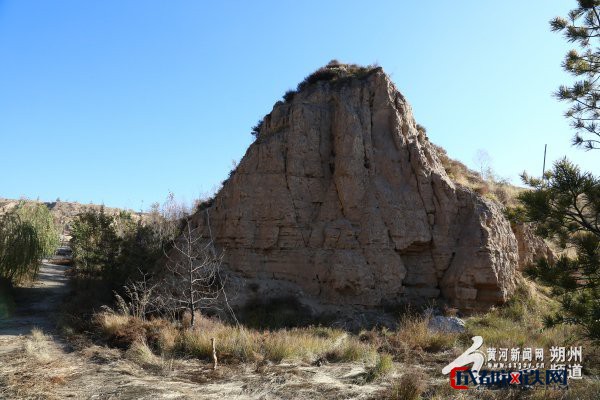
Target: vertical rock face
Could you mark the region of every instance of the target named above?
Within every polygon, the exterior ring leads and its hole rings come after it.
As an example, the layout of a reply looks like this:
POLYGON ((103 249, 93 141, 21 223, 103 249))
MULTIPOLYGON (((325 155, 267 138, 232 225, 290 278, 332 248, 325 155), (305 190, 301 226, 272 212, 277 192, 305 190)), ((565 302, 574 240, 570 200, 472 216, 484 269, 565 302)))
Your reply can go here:
POLYGON ((349 74, 342 79, 319 81, 306 85, 288 101, 277 103, 261 125, 258 139, 250 146, 233 175, 224 185, 209 208, 197 212, 193 219, 206 235, 211 234, 217 246, 224 249, 224 268, 246 284, 237 289, 238 303, 255 297, 263 299, 292 296, 317 309, 345 306, 369 308, 406 302, 421 303, 440 298, 464 310, 482 309, 506 301, 513 289, 518 259, 517 243, 510 226, 497 205, 466 189, 455 186, 447 176, 425 134, 417 128, 410 106, 381 69, 375 68, 357 78, 349 74))
POLYGON ((526 223, 516 223, 511 226, 517 240, 519 258, 518 269, 522 270, 535 263, 540 259, 545 259, 551 263, 555 263, 556 257, 551 248, 546 244, 544 240, 535 234, 531 225, 526 223))

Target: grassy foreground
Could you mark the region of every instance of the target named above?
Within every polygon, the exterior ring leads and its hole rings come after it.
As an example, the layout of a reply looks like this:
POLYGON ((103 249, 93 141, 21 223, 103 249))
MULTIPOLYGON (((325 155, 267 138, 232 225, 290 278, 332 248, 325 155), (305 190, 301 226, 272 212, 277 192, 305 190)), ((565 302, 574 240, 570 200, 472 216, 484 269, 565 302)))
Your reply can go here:
POLYGON ((197 324, 193 329, 186 327, 186 321, 177 324, 163 319, 146 320, 114 312, 103 312, 95 315, 94 322, 98 335, 109 344, 124 349, 126 357, 144 367, 156 370, 164 369, 173 359, 194 358, 210 362, 212 355, 211 338, 215 338, 219 362, 232 365, 255 364, 258 372, 261 365, 279 363, 310 365, 353 363, 362 365, 365 372, 356 383, 378 382, 382 388, 375 398, 388 399, 511 398, 540 399, 596 399, 600 389, 598 378, 599 352, 595 345, 585 340, 577 328, 573 326, 544 327, 544 316, 559 306, 548 294, 546 289, 524 280, 512 300, 504 306, 466 318, 466 333, 433 332, 428 327, 428 318, 413 312, 401 316, 397 330, 377 329, 367 330, 354 334, 328 327, 314 326, 292 329, 256 330, 228 324, 198 315, 197 324), (573 381, 568 391, 517 391, 495 390, 459 392, 449 388, 448 377, 441 374, 441 368, 466 349, 475 335, 483 335, 485 346, 502 347, 541 347, 579 345, 584 347, 584 381, 573 381))

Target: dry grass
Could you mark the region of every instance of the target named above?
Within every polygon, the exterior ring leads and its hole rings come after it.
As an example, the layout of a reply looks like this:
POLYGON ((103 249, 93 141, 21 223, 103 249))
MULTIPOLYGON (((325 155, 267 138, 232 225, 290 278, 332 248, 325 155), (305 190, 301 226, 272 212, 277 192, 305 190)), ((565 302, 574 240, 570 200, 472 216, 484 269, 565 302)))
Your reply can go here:
POLYGON ((29 337, 25 339, 24 348, 25 353, 34 358, 38 362, 47 363, 53 360, 50 348, 49 343, 52 339, 48 336, 44 334, 42 330, 38 328, 33 328, 29 337))
POLYGON ((145 342, 141 341, 135 341, 131 346, 125 353, 125 357, 130 360, 141 366, 157 365, 159 359, 152 351, 145 342))
POLYGON ((159 329, 157 336, 156 343, 158 348, 161 352, 168 353, 172 353, 175 348, 176 348, 179 335, 179 331, 174 325, 168 324, 159 329))
POLYGON ((168 359, 155 355, 152 350, 145 341, 135 341, 125 353, 125 358, 133 362, 143 368, 164 374, 168 373, 172 370, 173 364, 172 359, 168 359))
MULTIPOLYGON (((267 360, 275 362, 290 360, 312 362, 318 359, 326 359, 333 362, 358 362, 373 363, 377 358, 376 349, 370 344, 360 342, 356 337, 339 330, 317 327, 286 329, 274 331, 259 331, 228 325, 218 321, 202 317, 193 329, 179 328, 167 321, 158 319, 147 321, 143 321, 137 318, 110 313, 101 313, 96 318, 96 322, 102 334, 109 342, 136 349, 133 353, 140 358, 149 355, 143 352, 148 350, 165 354, 191 356, 210 361, 212 354, 211 338, 215 338, 219 359, 224 362, 234 363, 267 360)), ((142 364, 151 364, 143 361, 142 364)))
POLYGON ((208 326, 202 327, 203 324, 193 330, 185 329, 181 330, 177 339, 176 351, 185 355, 191 355, 198 358, 209 360, 212 355, 212 351, 211 338, 215 337, 219 360, 227 362, 243 362, 256 360, 259 356, 258 335, 254 332, 241 328, 233 327, 207 320, 208 326))
POLYGON ((402 318, 398 330, 391 337, 392 342, 399 346, 406 346, 412 350, 423 351, 433 353, 443 351, 454 347, 459 336, 459 334, 447 332, 437 332, 431 331, 428 327, 429 319, 423 316, 415 315, 402 318))
POLYGON ((393 363, 393 359, 391 355, 384 353, 379 355, 377 361, 374 366, 368 369, 366 378, 367 382, 371 382, 389 375, 393 372, 394 367, 393 363))
POLYGON ((517 196, 523 189, 497 179, 484 179, 481 174, 470 169, 464 164, 459 161, 451 159, 443 148, 435 145, 437 152, 440 160, 447 174, 454 183, 467 188, 489 199, 497 202, 506 207, 513 207, 517 205, 517 196))
POLYGON ((45 334, 40 328, 33 328, 30 334, 24 338, 23 347, 6 354, 0 359, 0 399, 56 399, 60 398, 50 394, 54 387, 65 385, 67 377, 62 364, 63 360, 52 349, 52 337, 45 334))
POLYGON ((397 361, 410 362, 415 362, 415 360, 432 360, 432 354, 445 352, 448 350, 453 349, 461 338, 461 334, 449 332, 434 332, 428 328, 429 318, 425 316, 413 313, 403 315, 400 320, 397 329, 392 331, 387 329, 363 331, 359 334, 359 339, 364 342, 377 349, 379 353, 384 353, 391 354, 397 361))
MULTIPOLYGON (((377 399, 382 400, 418 400, 422 398, 421 396, 427 387, 427 378, 422 373, 418 372, 414 373, 410 372, 404 374, 400 379, 392 383, 390 388, 377 394, 377 399)), ((448 398, 453 398, 449 396, 448 398)))
POLYGON ((369 363, 374 362, 377 356, 376 347, 369 344, 361 343, 354 338, 348 338, 339 345, 335 346, 324 355, 329 361, 338 362, 352 362, 363 361, 369 363))
POLYGON ((124 327, 127 326, 131 319, 129 316, 113 313, 102 313, 97 315, 97 319, 99 323, 103 330, 103 333, 109 336, 114 336, 121 332, 124 327))
POLYGON ((582 337, 577 327, 566 325, 546 328, 544 324, 544 317, 560 308, 558 302, 547 295, 544 288, 523 279, 520 283, 512 299, 504 307, 495 308, 484 314, 477 315, 467 319, 466 326, 469 334, 482 336, 485 340, 485 345, 497 347, 531 346, 546 347, 557 345, 563 346, 573 344, 582 337))
POLYGON ((310 361, 313 358, 326 352, 332 347, 331 343, 328 339, 311 334, 311 332, 304 330, 294 330, 290 331, 284 330, 271 333, 267 333, 263 344, 265 357, 276 362, 286 359, 298 359, 310 361))
MULTIPOLYGON (((559 306, 544 288, 523 279, 519 285, 515 295, 506 305, 466 318, 466 333, 434 332, 428 329, 429 318, 415 313, 404 314, 396 330, 372 329, 356 335, 340 330, 322 327, 310 327, 265 331, 227 325, 217 320, 198 316, 196 328, 187 329, 164 320, 143 321, 133 317, 105 313, 97 316, 96 323, 107 340, 128 344, 127 357, 143 367, 161 370, 165 357, 192 357, 209 361, 212 353, 211 338, 215 338, 219 360, 226 365, 255 362, 260 366, 284 361, 296 364, 301 363, 343 362, 360 363, 365 369, 360 382, 377 382, 378 386, 391 383, 391 387, 377 393, 377 399, 501 399, 541 399, 540 391, 472 391, 466 394, 452 390, 440 372, 443 366, 467 347, 472 336, 482 335, 487 346, 502 347, 540 347, 582 345, 587 349, 593 348, 589 342, 585 342, 577 328, 568 326, 544 328, 543 317, 559 306), (390 380, 395 370, 394 360, 406 364, 401 371, 404 376, 398 380, 390 380), (419 372, 423 368, 427 369, 426 374, 419 372)), ((578 398, 595 399, 600 387, 597 380, 585 379, 574 383, 568 391, 555 391, 542 398, 552 400, 578 398)), ((586 351, 586 364, 593 365, 598 359, 590 349, 586 351)), ((597 372, 583 371, 589 376, 597 372)))

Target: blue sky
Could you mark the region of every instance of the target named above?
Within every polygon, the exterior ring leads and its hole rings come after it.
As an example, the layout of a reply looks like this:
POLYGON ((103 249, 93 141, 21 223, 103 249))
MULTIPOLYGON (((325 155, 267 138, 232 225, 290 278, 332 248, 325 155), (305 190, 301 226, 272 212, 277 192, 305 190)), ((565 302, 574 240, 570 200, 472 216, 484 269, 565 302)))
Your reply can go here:
POLYGON ((579 151, 570 146, 572 131, 562 115, 567 105, 557 102, 551 95, 558 85, 572 80, 559 66, 569 46, 559 35, 549 31, 548 20, 557 15, 565 15, 576 1, 545 0, 489 2, 485 1, 236 1, 210 2, 192 1, 66 1, 0 0, 0 197, 57 199, 141 209, 165 198, 170 190, 187 202, 213 191, 227 175, 233 160, 239 161, 252 140, 250 129, 289 88, 294 88, 305 76, 331 59, 363 64, 380 63, 412 105, 417 121, 426 127, 431 140, 447 149, 449 155, 473 167, 476 151, 483 148, 491 155, 496 173, 517 183, 520 171, 540 174, 544 143, 548 144, 550 162, 565 155, 596 174, 600 172, 600 153, 579 151))

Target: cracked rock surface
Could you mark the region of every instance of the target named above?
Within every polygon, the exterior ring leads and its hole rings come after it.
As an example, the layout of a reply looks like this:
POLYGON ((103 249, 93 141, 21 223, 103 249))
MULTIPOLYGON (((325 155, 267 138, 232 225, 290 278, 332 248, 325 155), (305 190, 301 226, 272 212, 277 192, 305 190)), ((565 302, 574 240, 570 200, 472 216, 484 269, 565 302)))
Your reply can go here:
POLYGON ((210 207, 195 214, 192 221, 208 236, 208 216, 214 241, 224 252, 224 268, 242 281, 234 302, 241 303, 256 298, 265 299, 294 296, 318 312, 330 307, 341 309, 345 307, 371 308, 405 302, 424 303, 433 299, 441 299, 465 311, 484 309, 506 301, 513 291, 519 258, 516 238, 497 204, 453 183, 439 161, 436 151, 423 132, 418 130, 410 106, 380 67, 365 76, 330 82, 318 81, 296 93, 290 101, 277 103, 262 125, 258 139, 250 146, 233 175, 225 184, 210 207))

